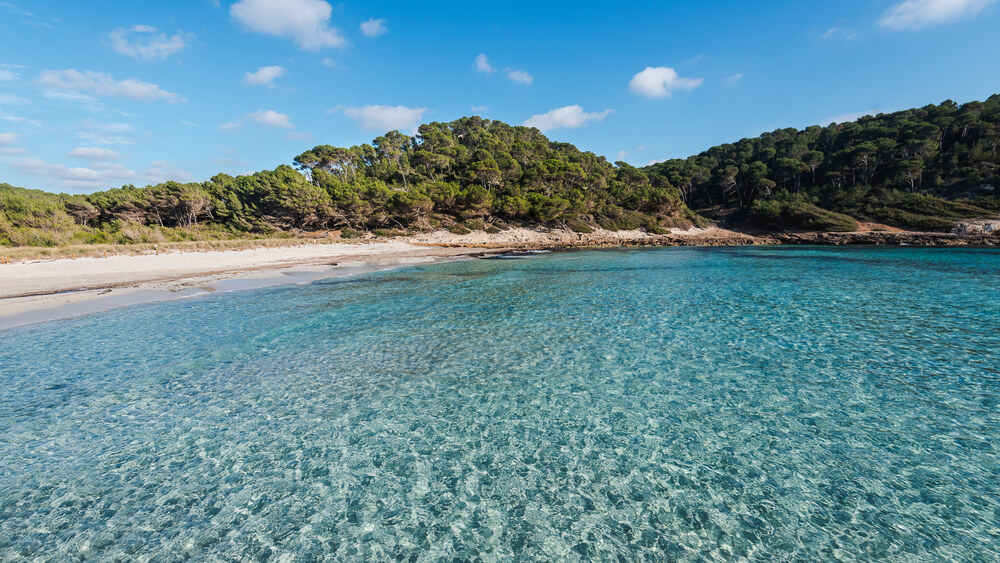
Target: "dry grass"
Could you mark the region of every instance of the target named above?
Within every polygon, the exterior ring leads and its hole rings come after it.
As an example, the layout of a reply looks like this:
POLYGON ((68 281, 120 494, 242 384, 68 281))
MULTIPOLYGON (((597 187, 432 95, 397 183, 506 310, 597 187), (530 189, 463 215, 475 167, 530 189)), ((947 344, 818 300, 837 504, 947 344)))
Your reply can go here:
POLYGON ((338 238, 302 238, 217 240, 151 243, 70 245, 54 247, 0 247, 0 264, 12 262, 65 258, 101 257, 117 255, 129 255, 152 254, 159 252, 178 252, 231 251, 265 248, 278 248, 322 244, 362 244, 364 239, 346 239, 338 238))

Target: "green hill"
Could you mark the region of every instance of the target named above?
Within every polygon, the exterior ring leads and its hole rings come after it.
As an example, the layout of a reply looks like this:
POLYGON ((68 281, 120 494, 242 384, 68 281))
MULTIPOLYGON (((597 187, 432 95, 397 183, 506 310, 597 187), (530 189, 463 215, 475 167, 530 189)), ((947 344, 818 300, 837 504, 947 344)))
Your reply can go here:
POLYGON ((961 105, 948 101, 938 105, 862 118, 854 122, 775 131, 733 143, 716 146, 694 157, 666 161, 643 169, 654 177, 660 177, 679 189, 685 202, 694 209, 727 207, 741 210, 737 215, 774 228, 789 227, 828 230, 851 230, 854 218, 919 230, 950 230, 958 219, 995 214, 1000 208, 1000 95, 994 95, 984 102, 971 102, 961 105))
POLYGON ((393 131, 366 145, 344 148, 321 145, 294 158, 299 171, 287 165, 246 176, 217 175, 207 182, 183 184, 172 182, 141 188, 130 186, 79 196, 56 195, 5 186, 1 192, 4 204, 0 218, 0 245, 53 245, 71 242, 139 242, 271 235, 300 230, 413 230, 447 228, 461 233, 470 229, 501 229, 510 224, 547 224, 586 232, 598 226, 610 229, 643 228, 656 232, 698 220, 681 201, 679 192, 664 180, 623 163, 611 164, 603 157, 546 138, 538 130, 470 116, 450 123, 423 124, 415 138, 393 131))
POLYGON ((434 229, 494 231, 512 225, 542 224, 576 230, 642 228, 655 233, 704 221, 690 209, 768 228, 846 231, 857 229, 857 219, 920 230, 949 230, 960 219, 995 215, 1000 209, 1000 96, 994 95, 985 102, 943 104, 861 118, 856 122, 780 130, 712 148, 694 157, 671 160, 641 169, 547 139, 539 130, 475 117, 422 125, 414 137, 392 131, 367 144, 347 148, 320 145, 295 157, 292 165, 239 177, 220 174, 201 184, 169 182, 142 188, 127 186, 85 195, 54 194, 0 184, 0 246, 52 246, 66 244, 149 242, 275 236, 304 231, 342 229, 347 236, 361 231, 392 232, 434 229))

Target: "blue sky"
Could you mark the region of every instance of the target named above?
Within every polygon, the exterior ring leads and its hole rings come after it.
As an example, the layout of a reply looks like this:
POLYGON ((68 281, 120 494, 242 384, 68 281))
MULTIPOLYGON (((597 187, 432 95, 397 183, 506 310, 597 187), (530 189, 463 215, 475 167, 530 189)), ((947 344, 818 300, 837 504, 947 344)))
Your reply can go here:
POLYGON ((329 2, 322 0, 51 1, 1 0, 0 5, 0 183, 75 193, 128 184, 204 180, 219 172, 236 174, 276 167, 316 144, 351 145, 367 142, 391 127, 410 133, 422 121, 448 121, 471 114, 542 128, 550 138, 636 165, 695 154, 711 146, 783 127, 798 127, 944 101, 968 102, 1000 92, 1000 0, 904 0, 636 2, 329 2))

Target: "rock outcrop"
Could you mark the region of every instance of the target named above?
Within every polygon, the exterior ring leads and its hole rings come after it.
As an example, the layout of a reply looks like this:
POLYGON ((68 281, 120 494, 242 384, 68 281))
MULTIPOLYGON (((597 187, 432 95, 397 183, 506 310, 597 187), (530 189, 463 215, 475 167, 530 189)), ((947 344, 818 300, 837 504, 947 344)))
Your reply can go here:
POLYGON ((958 222, 952 231, 952 233, 963 235, 989 235, 995 233, 1000 232, 1000 219, 980 219, 966 220, 958 222))

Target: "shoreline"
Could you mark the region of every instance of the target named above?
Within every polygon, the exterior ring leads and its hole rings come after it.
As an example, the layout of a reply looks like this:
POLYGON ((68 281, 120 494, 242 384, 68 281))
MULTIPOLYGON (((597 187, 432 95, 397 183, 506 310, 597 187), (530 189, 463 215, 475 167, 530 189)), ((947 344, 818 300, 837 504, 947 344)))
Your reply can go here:
POLYGON ((425 263, 433 263, 520 250, 555 250, 575 248, 698 246, 815 245, 880 245, 925 247, 956 246, 1000 246, 1000 236, 896 231, 864 231, 843 233, 795 232, 753 234, 716 228, 687 230, 659 236, 641 231, 598 231, 583 234, 565 230, 513 228, 493 234, 478 232, 461 235, 441 231, 422 233, 389 241, 375 240, 266 248, 177 252, 80 258, 60 258, 0 264, 0 330, 42 322, 82 316, 119 307, 245 289, 314 281, 425 263))
POLYGON ((30 324, 77 317, 120 307, 207 295, 214 293, 292 284, 303 284, 318 280, 355 275, 415 265, 450 261, 495 253, 474 249, 426 247, 405 243, 370 242, 362 244, 327 244, 303 247, 287 247, 237 251, 217 251, 70 259, 65 258, 0 265, 0 331, 30 324))

